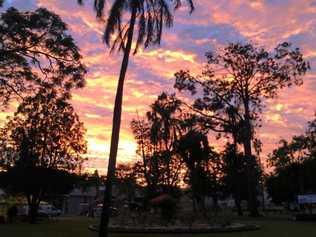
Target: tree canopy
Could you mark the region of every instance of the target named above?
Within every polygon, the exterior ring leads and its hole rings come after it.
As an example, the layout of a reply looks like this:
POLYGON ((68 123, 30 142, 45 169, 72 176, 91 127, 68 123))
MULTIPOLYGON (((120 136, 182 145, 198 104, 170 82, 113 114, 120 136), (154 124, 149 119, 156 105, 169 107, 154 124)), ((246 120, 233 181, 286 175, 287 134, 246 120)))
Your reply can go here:
POLYGON ((136 140, 138 144, 138 152, 144 161, 138 164, 138 173, 154 193, 161 189, 170 190, 178 186, 180 179, 182 163, 175 151, 175 143, 179 138, 181 127, 181 121, 180 117, 181 111, 181 101, 177 99, 174 95, 169 95, 163 92, 151 105, 145 119, 136 119, 132 121, 131 126, 136 140))
MULTIPOLYGON (((172 9, 178 9, 184 2, 188 3, 191 13, 194 9, 193 0, 138 0, 134 1, 124 0, 115 0, 110 3, 112 3, 108 13, 104 14, 106 0, 94 0, 94 8, 98 17, 101 18, 106 14, 107 19, 103 37, 104 41, 112 50, 125 51, 129 34, 130 27, 134 27, 134 23, 132 26, 130 21, 126 21, 125 16, 126 13, 135 14, 136 18, 135 25, 136 23, 136 31, 137 29, 134 52, 135 54, 140 47, 146 48, 153 45, 160 44, 163 27, 171 27, 173 23, 173 18, 172 9)), ((84 0, 78 0, 78 4, 83 4, 84 0)))
POLYGON ((36 166, 58 169, 73 170, 78 169, 83 161, 82 155, 86 152, 87 146, 85 139, 85 130, 82 123, 72 107, 63 95, 59 95, 54 89, 42 89, 34 96, 26 97, 22 103, 18 107, 17 111, 1 130, 1 148, 4 154, 1 159, 3 164, 10 166, 18 162, 22 162, 36 166), (12 152, 17 155, 12 157, 12 152))
POLYGON ((242 139, 245 122, 247 114, 245 110, 249 110, 249 115, 253 127, 259 118, 263 105, 263 100, 267 98, 275 98, 279 90, 285 87, 295 85, 301 85, 303 82, 302 77, 310 67, 308 62, 304 60, 302 53, 298 48, 293 48, 290 43, 285 42, 277 46, 274 50, 270 52, 262 48, 257 48, 250 44, 236 43, 231 43, 221 51, 217 52, 206 52, 207 63, 200 75, 193 75, 188 71, 181 70, 175 74, 176 81, 175 88, 181 91, 186 90, 196 97, 193 108, 200 113, 206 120, 205 124, 210 128, 216 131, 232 133, 234 130, 233 124, 237 125, 239 140, 242 139))
POLYGON ((181 70, 175 74, 176 81, 174 87, 180 91, 184 90, 189 91, 194 98, 194 102, 191 107, 200 117, 204 127, 220 134, 229 134, 234 143, 242 144, 247 165, 249 196, 248 202, 252 216, 258 216, 256 195, 258 184, 257 162, 252 150, 258 148, 258 141, 255 137, 255 128, 260 126, 260 114, 264 105, 263 100, 269 98, 275 98, 280 89, 294 85, 301 85, 303 82, 302 76, 310 69, 309 63, 303 58, 302 52, 297 48, 293 48, 289 43, 285 42, 278 45, 274 50, 270 52, 262 48, 258 48, 248 43, 231 43, 221 51, 217 52, 206 52, 207 63, 200 75, 193 75, 188 71, 181 70))
POLYGON ((76 180, 76 176, 70 173, 79 172, 84 159, 82 155, 86 153, 87 144, 84 137, 85 130, 73 108, 68 102, 63 94, 59 94, 53 89, 49 88, 47 89, 42 89, 34 96, 26 97, 23 102, 19 105, 14 117, 10 119, 0 131, 1 137, 1 148, 0 167, 5 170, 0 176, 0 185, 10 193, 24 195, 28 200, 30 221, 35 223, 40 202, 46 197, 52 195, 64 194, 71 190, 72 186, 76 180))
POLYGON ((306 160, 316 158, 316 119, 314 119, 308 123, 307 129, 304 134, 300 135, 293 136, 291 140, 289 141, 283 139, 279 141, 279 147, 274 150, 268 157, 268 164, 273 167, 277 169, 281 169, 286 167, 294 163, 302 163, 306 160))
POLYGON ((289 141, 283 140, 280 141, 280 146, 271 153, 268 158, 268 163, 274 170, 267 178, 267 189, 273 200, 277 203, 294 201, 297 195, 314 192, 316 191, 315 175, 316 159, 316 140, 315 131, 316 119, 313 119, 308 125, 306 132, 303 135, 295 136, 289 141))
POLYGON ((14 8, 10 8, 0 16, 0 37, 1 41, 0 48, 0 93, 1 103, 5 105, 14 97, 23 97, 26 92, 36 93, 40 87, 53 87, 61 89, 69 96, 68 92, 73 88, 84 86, 85 81, 84 77, 86 70, 81 61, 81 56, 78 48, 73 39, 67 32, 67 26, 57 15, 43 8, 40 8, 34 11, 19 11, 14 8))

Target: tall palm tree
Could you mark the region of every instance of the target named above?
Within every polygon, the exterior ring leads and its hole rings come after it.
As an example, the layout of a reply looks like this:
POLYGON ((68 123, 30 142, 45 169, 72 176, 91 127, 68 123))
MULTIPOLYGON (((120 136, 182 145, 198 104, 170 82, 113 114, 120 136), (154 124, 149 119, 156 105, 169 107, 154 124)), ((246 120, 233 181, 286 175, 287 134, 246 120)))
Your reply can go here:
MULTIPOLYGON (((110 208, 112 196, 112 183, 115 173, 116 161, 119 139, 123 93, 124 83, 129 61, 129 57, 132 51, 132 44, 135 37, 136 42, 133 54, 137 53, 138 48, 142 47, 146 48, 153 45, 160 44, 163 27, 171 27, 173 23, 173 17, 171 8, 178 9, 184 1, 189 4, 191 13, 194 9, 193 0, 113 0, 109 13, 104 34, 104 41, 111 49, 111 51, 116 50, 123 52, 123 57, 119 77, 115 100, 113 116, 111 141, 107 175, 106 186, 104 197, 103 208, 100 222, 99 237, 107 236, 108 225, 110 216, 110 208)), ((98 17, 102 17, 105 3, 105 0, 94 0, 94 6, 98 17)), ((80 4, 84 0, 78 0, 80 4)))

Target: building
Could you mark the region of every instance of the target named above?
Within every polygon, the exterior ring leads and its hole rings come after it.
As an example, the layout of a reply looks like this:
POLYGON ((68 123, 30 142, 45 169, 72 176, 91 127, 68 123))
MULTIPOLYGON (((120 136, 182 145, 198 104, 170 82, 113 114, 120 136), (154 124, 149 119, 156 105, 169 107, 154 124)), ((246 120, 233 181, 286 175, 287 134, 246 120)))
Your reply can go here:
POLYGON ((69 194, 64 196, 63 206, 62 209, 62 213, 66 215, 87 215, 94 210, 92 209, 95 208, 97 204, 100 200, 100 193, 104 191, 104 187, 100 187, 98 190, 96 187, 89 187, 85 188, 76 188, 72 190, 69 194))

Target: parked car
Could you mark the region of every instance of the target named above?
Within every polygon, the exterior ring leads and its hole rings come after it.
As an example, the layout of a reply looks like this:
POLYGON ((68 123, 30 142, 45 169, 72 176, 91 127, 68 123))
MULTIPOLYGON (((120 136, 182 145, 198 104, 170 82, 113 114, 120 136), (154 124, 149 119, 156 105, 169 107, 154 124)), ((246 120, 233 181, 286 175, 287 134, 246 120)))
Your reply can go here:
POLYGON ((38 214, 39 216, 48 217, 53 217, 60 216, 61 214, 61 210, 54 207, 53 205, 49 204, 40 204, 38 214))

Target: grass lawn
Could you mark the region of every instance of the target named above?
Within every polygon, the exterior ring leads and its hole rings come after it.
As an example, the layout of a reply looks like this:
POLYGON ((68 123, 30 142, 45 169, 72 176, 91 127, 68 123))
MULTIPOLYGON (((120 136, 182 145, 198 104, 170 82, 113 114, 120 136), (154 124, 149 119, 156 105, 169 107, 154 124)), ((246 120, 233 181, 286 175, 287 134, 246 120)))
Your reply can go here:
MULTIPOLYGON (((0 225, 0 236, 3 237, 95 237, 98 235, 87 230, 88 225, 94 223, 93 220, 85 218, 65 218, 63 219, 34 225, 22 224, 0 225)), ((262 218, 250 222, 262 225, 261 230, 249 232, 238 232, 232 233, 195 235, 193 236, 210 237, 268 237, 312 237, 316 236, 316 223, 310 222, 295 222, 284 219, 272 219, 262 218)), ((153 235, 115 235, 113 233, 112 237, 153 237, 153 235)), ((177 235, 163 235, 165 237, 177 237, 177 235)), ((185 237, 190 237, 193 235, 186 234, 185 237)), ((158 237, 162 235, 154 235, 158 237)))

